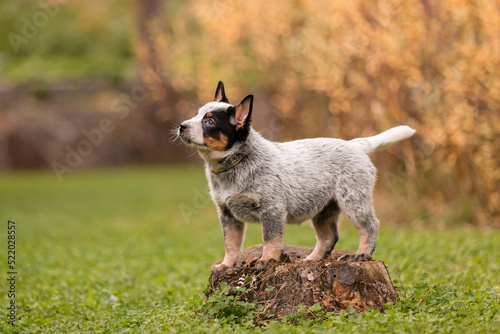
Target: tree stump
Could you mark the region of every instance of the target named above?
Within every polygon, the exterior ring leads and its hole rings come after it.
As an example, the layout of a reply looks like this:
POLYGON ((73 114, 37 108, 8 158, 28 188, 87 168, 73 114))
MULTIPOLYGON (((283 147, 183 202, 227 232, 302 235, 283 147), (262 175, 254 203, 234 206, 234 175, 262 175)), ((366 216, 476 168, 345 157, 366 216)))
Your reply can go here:
POLYGON ((317 303, 327 312, 341 312, 350 307, 359 312, 363 312, 370 308, 384 311, 386 302, 396 302, 396 294, 390 277, 385 265, 382 261, 348 262, 335 260, 341 256, 350 252, 334 250, 329 258, 318 262, 299 262, 313 251, 311 247, 286 246, 279 263, 262 271, 255 270, 256 259, 262 254, 262 244, 245 249, 242 254, 242 267, 229 271, 211 271, 207 293, 207 298, 215 291, 219 290, 221 282, 226 282, 229 286, 246 288, 244 294, 231 289, 227 294, 237 296, 241 300, 251 302, 256 301, 265 305, 265 311, 279 317, 298 311, 296 307, 300 304, 310 307, 317 303))

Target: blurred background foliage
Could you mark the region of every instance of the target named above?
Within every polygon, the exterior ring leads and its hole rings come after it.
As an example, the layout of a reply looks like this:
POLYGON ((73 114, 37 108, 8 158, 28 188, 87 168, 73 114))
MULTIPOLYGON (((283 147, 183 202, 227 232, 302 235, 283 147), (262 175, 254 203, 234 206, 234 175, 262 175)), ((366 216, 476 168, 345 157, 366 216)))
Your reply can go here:
POLYGON ((52 167, 53 161, 64 161, 67 146, 74 147, 84 138, 81 132, 106 117, 114 117, 113 105, 130 95, 137 104, 125 120, 115 121, 116 129, 77 168, 125 164, 183 162, 190 151, 169 141, 168 130, 193 113, 198 105, 211 100, 218 80, 224 80, 230 101, 234 104, 251 92, 256 95, 254 125, 269 138, 283 140, 322 136, 348 139, 372 135, 399 124, 408 124, 417 130, 418 135, 371 156, 380 172, 376 200, 381 219, 398 222, 420 222, 434 224, 468 223, 500 227, 500 0, 398 1, 394 0, 364 1, 280 0, 272 1, 174 1, 148 0, 131 2, 114 0, 105 2, 47 1, 42 5, 28 1, 4 2, 0 5, 0 66, 2 91, 8 102, 0 113, 0 120, 7 124, 0 132, 0 143, 6 147, 2 168, 52 167), (21 35, 26 20, 32 20, 46 6, 57 6, 58 12, 16 51, 8 37, 11 32, 21 35), (147 99, 134 99, 134 87, 147 87, 147 99), (36 164, 23 156, 41 156, 36 164), (394 197, 404 197, 395 208, 394 197), (28 134, 19 140, 19 132, 28 134), (66 87, 73 87, 69 96, 66 87))
POLYGON ((129 1, 111 0, 105 2, 59 1, 52 0, 36 1, 21 0, 19 1, 3 1, 0 5, 0 69, 3 81, 8 80, 9 83, 46 82, 53 80, 94 76, 111 80, 132 79, 137 68, 133 53, 133 44, 137 34, 135 30, 133 5, 129 1))

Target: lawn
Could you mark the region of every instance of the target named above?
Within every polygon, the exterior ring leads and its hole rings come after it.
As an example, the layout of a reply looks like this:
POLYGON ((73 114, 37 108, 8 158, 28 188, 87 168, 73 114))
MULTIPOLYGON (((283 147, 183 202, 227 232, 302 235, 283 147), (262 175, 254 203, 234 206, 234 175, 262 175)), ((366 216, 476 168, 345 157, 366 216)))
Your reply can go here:
MULTIPOLYGON (((207 317, 203 307, 205 300, 203 296, 212 263, 222 260, 224 251, 221 233, 215 210, 208 197, 208 191, 201 166, 180 166, 176 167, 132 168, 72 172, 60 183, 52 172, 21 172, 0 174, 0 217, 3 221, 1 235, 2 262, 0 332, 37 333, 90 332, 94 333, 125 332, 133 333, 266 331, 275 332, 465 332, 494 333, 500 331, 500 230, 487 231, 469 227, 439 230, 429 221, 429 227, 395 226, 382 221, 375 258, 386 263, 398 289, 399 301, 384 313, 372 312, 361 314, 322 315, 315 318, 299 319, 298 323, 270 321, 253 324, 248 317, 207 317), (7 219, 16 222, 16 327, 8 325, 9 288, 7 280, 7 219)), ((307 224, 286 227, 285 238, 287 244, 313 246, 315 241, 313 229, 307 224)), ((338 249, 356 250, 358 239, 356 232, 349 222, 343 221, 338 249)), ((261 243, 259 225, 250 225, 247 232, 246 246, 261 243)))

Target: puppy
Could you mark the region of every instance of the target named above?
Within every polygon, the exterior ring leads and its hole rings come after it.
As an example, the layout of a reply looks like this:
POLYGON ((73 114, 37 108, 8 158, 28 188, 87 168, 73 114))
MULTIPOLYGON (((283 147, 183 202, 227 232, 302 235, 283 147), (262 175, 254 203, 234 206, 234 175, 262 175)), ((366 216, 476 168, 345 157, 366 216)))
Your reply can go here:
POLYGON ((339 238, 338 225, 339 212, 343 211, 356 227, 360 236, 360 243, 355 255, 344 256, 341 260, 356 261, 372 260, 379 224, 372 205, 372 193, 376 178, 376 170, 367 154, 413 135, 416 131, 407 126, 398 126, 372 137, 360 138, 348 141, 330 138, 305 139, 282 143, 268 141, 251 127, 253 95, 247 95, 238 106, 231 105, 226 97, 223 83, 219 82, 213 102, 208 103, 199 109, 195 117, 180 124, 178 135, 184 143, 197 149, 205 162, 205 169, 212 199, 216 205, 224 237, 225 255, 222 263, 212 266, 219 271, 238 266, 247 222, 261 222, 264 252, 255 265, 260 271, 277 262, 283 249, 282 235, 285 224, 299 224, 310 218, 315 229, 317 242, 313 252, 304 260, 317 261, 329 256, 339 238))

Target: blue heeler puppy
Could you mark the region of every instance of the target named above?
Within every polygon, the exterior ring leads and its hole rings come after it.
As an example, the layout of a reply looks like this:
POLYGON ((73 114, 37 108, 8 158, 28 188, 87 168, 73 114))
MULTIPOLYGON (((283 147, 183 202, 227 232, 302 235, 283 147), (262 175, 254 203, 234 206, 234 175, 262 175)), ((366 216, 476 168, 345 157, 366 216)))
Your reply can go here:
POLYGON ((238 106, 230 105, 225 94, 223 83, 219 81, 214 102, 208 103, 199 109, 195 117, 180 124, 178 135, 186 144, 196 148, 205 162, 205 168, 212 198, 217 208, 224 236, 225 254, 223 262, 214 266, 218 271, 238 266, 247 222, 260 222, 262 226, 263 253, 256 265, 258 269, 263 269, 277 262, 283 249, 282 235, 285 224, 299 224, 310 218, 315 229, 317 242, 313 251, 304 261, 318 261, 329 256, 339 238, 337 223, 340 211, 344 212, 358 230, 360 237, 359 247, 355 255, 346 256, 340 260, 357 261, 369 261, 374 250, 379 222, 375 216, 372 204, 372 193, 376 178, 376 170, 367 154, 413 135, 416 131, 407 126, 398 126, 374 136, 347 141, 330 138, 305 139, 282 143, 268 141, 250 126, 254 95, 246 96, 238 106))

